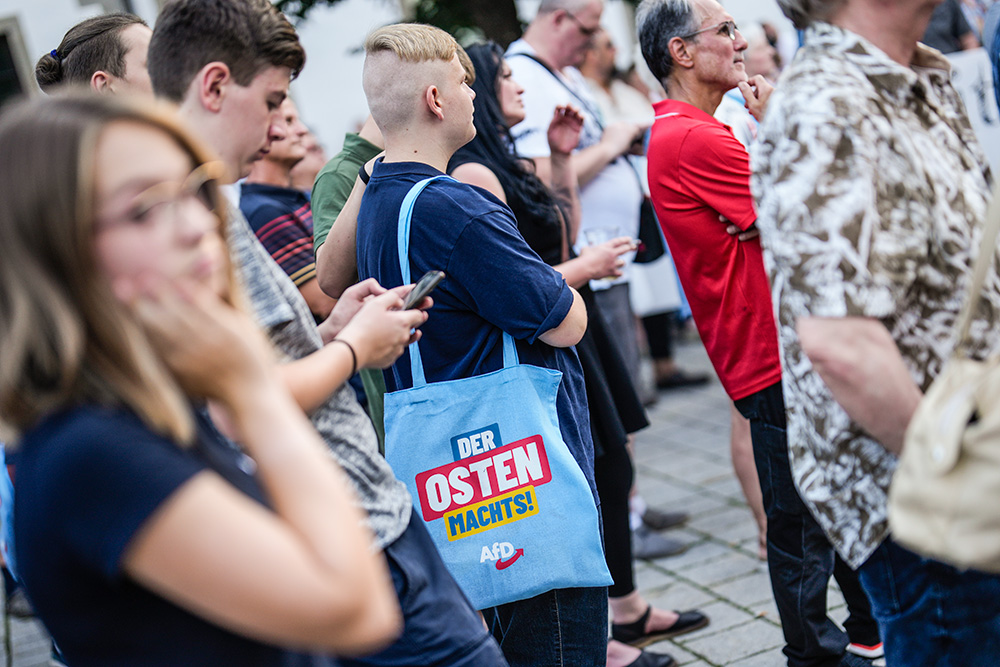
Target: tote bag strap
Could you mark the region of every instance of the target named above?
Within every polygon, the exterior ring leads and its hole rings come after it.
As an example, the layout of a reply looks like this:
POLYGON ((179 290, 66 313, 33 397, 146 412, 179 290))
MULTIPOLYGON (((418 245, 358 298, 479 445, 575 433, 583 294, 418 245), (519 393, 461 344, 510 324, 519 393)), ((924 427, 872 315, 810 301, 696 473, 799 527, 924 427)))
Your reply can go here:
MULTIPOLYGON (((416 199, 425 188, 432 182, 436 180, 449 180, 458 182, 446 175, 438 175, 417 182, 410 190, 404 198, 401 205, 398 219, 397 240, 398 254, 403 284, 409 284, 411 280, 408 253, 411 221, 416 199)), ((419 351, 419 344, 415 342, 408 346, 411 368, 412 386, 416 387, 426 385, 426 379, 419 351)), ((518 365, 518 357, 514 340, 508 333, 503 331, 503 363, 505 369, 518 365)))
POLYGON ((967 297, 958 320, 958 339, 956 350, 968 342, 968 335, 974 311, 988 272, 993 263, 998 235, 1000 231, 1000 180, 992 191, 992 197, 987 210, 986 219, 980 244, 980 250, 973 267, 973 275, 967 297))

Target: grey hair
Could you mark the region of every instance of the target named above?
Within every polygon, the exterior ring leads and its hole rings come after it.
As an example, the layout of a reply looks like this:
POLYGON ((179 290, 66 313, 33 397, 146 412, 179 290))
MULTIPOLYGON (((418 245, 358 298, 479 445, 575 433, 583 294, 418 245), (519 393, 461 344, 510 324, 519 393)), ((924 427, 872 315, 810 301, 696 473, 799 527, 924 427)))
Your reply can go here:
POLYGON ((674 63, 669 48, 669 43, 673 38, 688 35, 697 29, 697 22, 693 5, 691 0, 643 0, 636 12, 637 31, 642 55, 649 69, 666 89, 666 82, 673 70, 674 63))
POLYGON ((786 17, 791 20, 796 29, 804 29, 817 21, 827 20, 834 11, 844 4, 845 0, 777 0, 778 5, 786 17))

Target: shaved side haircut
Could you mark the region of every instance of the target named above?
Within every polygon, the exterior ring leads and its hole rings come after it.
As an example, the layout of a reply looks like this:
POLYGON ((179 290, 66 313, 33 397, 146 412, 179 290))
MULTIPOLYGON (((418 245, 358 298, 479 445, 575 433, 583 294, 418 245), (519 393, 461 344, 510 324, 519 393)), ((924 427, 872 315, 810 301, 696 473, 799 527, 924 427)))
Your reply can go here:
POLYGON ((428 86, 440 83, 439 68, 417 67, 426 63, 440 63, 443 67, 458 56, 470 85, 474 80, 474 69, 465 51, 450 34, 436 27, 420 24, 395 24, 374 30, 365 41, 366 60, 364 64, 363 85, 373 119, 384 134, 399 128, 412 118, 419 99, 428 86))

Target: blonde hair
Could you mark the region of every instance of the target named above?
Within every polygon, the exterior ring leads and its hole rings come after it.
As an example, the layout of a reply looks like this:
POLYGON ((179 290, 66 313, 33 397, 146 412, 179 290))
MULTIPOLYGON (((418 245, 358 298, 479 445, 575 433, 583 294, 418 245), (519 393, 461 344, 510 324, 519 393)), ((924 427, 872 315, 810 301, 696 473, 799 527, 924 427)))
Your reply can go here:
POLYGON ((460 47, 454 37, 442 29, 428 25, 412 24, 394 24, 377 29, 370 34, 366 40, 364 46, 367 55, 383 52, 391 53, 404 62, 417 63, 432 60, 450 61, 455 55, 460 47))
POLYGON ((475 68, 464 48, 449 33, 436 27, 423 24, 394 24, 373 31, 368 37, 365 43, 366 54, 389 52, 405 62, 417 63, 432 60, 450 61, 456 54, 466 74, 467 84, 471 86, 476 78, 475 68))
POLYGON ((470 86, 475 78, 474 68, 465 51, 450 34, 436 27, 420 24, 394 24, 374 30, 365 41, 366 58, 364 66, 363 85, 372 117, 384 136, 408 124, 416 111, 419 100, 428 85, 440 85, 443 68, 457 56, 466 74, 466 81, 470 86))
MULTIPOLYGON (((89 93, 72 92, 26 102, 7 110, 0 122, 0 240, 6 258, 0 265, 0 435, 10 443, 44 416, 69 405, 87 403, 129 407, 152 429, 184 445, 193 439, 194 427, 188 398, 160 358, 127 307, 119 302, 97 264, 94 237, 94 186, 95 152, 102 131, 112 123, 127 120, 160 130, 172 138, 197 166, 207 161, 207 155, 175 121, 172 111, 149 104, 89 93)), ((215 202, 221 206, 221 197, 214 191, 215 202)))

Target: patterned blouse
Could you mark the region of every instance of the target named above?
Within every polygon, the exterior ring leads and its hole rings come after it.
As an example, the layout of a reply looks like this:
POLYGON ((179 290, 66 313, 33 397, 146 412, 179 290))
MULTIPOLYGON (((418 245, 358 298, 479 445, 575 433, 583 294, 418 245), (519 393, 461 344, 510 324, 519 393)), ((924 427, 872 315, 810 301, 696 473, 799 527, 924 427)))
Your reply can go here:
MULTIPOLYGON (((925 391, 955 347, 954 322, 964 300, 989 197, 989 170, 959 97, 949 82, 950 64, 936 52, 920 45, 910 68, 901 66, 859 35, 820 22, 805 32, 804 46, 784 74, 772 98, 751 161, 760 228, 778 321, 792 473, 799 491, 841 555, 854 568, 863 563, 887 535, 886 496, 897 459, 854 423, 835 401, 801 349, 794 325, 800 316, 877 318, 888 328, 917 384, 925 391)), ((994 271, 988 279, 972 330, 974 357, 997 349, 1000 282, 994 271)))

